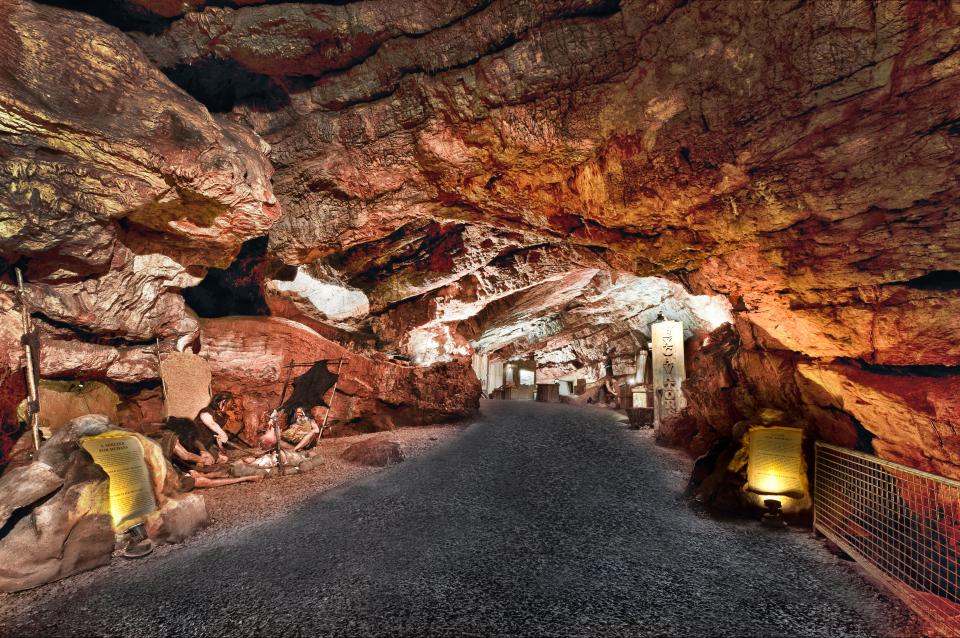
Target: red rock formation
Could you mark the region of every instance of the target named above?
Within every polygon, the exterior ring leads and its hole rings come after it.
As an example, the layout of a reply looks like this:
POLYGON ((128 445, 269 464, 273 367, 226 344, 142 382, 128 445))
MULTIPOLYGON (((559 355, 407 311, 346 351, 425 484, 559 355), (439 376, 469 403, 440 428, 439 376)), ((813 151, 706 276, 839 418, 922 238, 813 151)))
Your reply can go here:
POLYGON ((225 263, 242 240, 265 232, 279 213, 270 183, 271 168, 264 158, 262 143, 249 131, 225 118, 216 119, 167 80, 123 34, 95 19, 77 13, 11 0, 6 3, 2 22, 3 114, 2 145, 3 205, 6 210, 0 248, 6 256, 34 256, 56 251, 57 258, 39 264, 34 276, 54 280, 114 267, 116 241, 120 238, 140 256, 148 246, 179 258, 181 263, 225 263), (124 237, 115 220, 125 220, 128 237, 124 237))
MULTIPOLYGON (((268 262, 295 267, 313 279, 304 287, 265 273, 264 301, 274 314, 302 321, 358 349, 396 352, 421 362, 462 357, 474 349, 537 359, 555 375, 632 350, 661 303, 623 293, 623 276, 665 275, 694 295, 723 295, 736 311, 734 327, 693 348, 688 392, 696 407, 675 437, 699 452, 728 430, 734 417, 778 406, 811 422, 822 437, 958 477, 953 389, 960 360, 960 215, 959 161, 960 13, 954 4, 921 2, 759 3, 749 11, 723 0, 642 2, 586 0, 419 3, 414 9, 385 0, 339 5, 240 2, 209 8, 202 2, 129 1, 169 21, 169 28, 128 38, 91 17, 11 0, 2 22, 0 128, 0 254, 8 263, 26 255, 46 333, 57 340, 108 341, 72 353, 51 342, 48 369, 71 375, 85 367, 115 381, 148 374, 135 343, 197 328, 178 295, 211 265, 228 263, 242 239, 269 233, 268 262), (215 117, 164 78, 157 66, 202 99, 230 89, 234 96, 210 106, 233 112, 215 117)), ((261 393, 250 413, 263 409, 279 380, 251 362, 283 359, 254 332, 262 329, 295 352, 313 355, 314 339, 260 318, 231 333, 217 319, 203 339, 231 386, 261 393)), ((384 364, 410 411, 448 415, 473 400, 449 385, 450 403, 434 406, 413 391, 438 369, 384 364)), ((720 324, 677 287, 670 296, 692 335, 720 324)), ((359 414, 397 409, 371 390, 356 391, 359 414)), ((448 372, 461 379, 464 365, 453 362, 448 372)))
MULTIPOLYGON (((414 367, 391 362, 382 357, 372 358, 356 355, 301 324, 280 318, 232 318, 202 320, 202 355, 208 359, 213 375, 214 391, 231 390, 240 400, 245 435, 250 439, 265 426, 265 416, 278 405, 285 381, 305 372, 307 367, 297 368, 292 373, 286 366, 291 363, 309 363, 319 360, 344 360, 336 397, 329 390, 325 397, 318 397, 317 405, 331 405, 330 426, 353 425, 369 429, 391 429, 397 426, 431 423, 469 416, 478 406, 479 384, 467 361, 458 361, 427 367, 414 367)), ((329 369, 336 373, 336 364, 330 364, 329 369)))
POLYGON ((701 333, 687 343, 686 366, 689 376, 683 387, 688 397, 688 406, 681 418, 664 422, 657 432, 658 441, 685 448, 697 456, 707 453, 715 441, 732 437, 732 426, 744 417, 744 412, 755 412, 754 406, 744 405, 742 397, 738 397, 738 375, 733 366, 740 343, 735 329, 728 323, 707 334, 701 333))
MULTIPOLYGON (((157 376, 154 363, 141 344, 158 336, 198 330, 177 291, 198 282, 202 265, 226 264, 244 239, 265 233, 280 212, 270 185, 271 166, 263 154, 265 146, 251 131, 226 118, 214 117, 160 73, 125 35, 88 15, 12 0, 3 3, 0 31, 0 256, 5 264, 25 258, 29 298, 43 332, 42 373, 46 376, 73 378, 105 378, 130 384, 157 376)), ((0 383, 21 374, 20 324, 7 285, 0 283, 0 360, 0 383)))

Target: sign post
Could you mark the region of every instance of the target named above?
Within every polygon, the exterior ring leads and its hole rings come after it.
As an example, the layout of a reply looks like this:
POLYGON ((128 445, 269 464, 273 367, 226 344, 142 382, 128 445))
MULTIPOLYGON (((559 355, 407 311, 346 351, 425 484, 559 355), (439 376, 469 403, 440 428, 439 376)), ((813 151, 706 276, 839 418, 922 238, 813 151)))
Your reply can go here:
POLYGON ((678 321, 665 320, 661 312, 656 322, 651 325, 655 422, 655 427, 660 427, 665 420, 677 415, 686 405, 681 389, 685 377, 683 331, 683 324, 678 321))

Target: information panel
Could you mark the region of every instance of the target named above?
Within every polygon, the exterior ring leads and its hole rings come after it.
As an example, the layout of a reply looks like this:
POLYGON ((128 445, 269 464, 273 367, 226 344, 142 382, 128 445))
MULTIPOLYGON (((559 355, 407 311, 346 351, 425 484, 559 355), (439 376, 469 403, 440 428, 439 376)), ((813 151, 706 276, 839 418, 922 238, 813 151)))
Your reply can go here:
POLYGON ((148 468, 144 459, 144 451, 141 443, 135 436, 125 432, 108 432, 97 436, 84 438, 82 445, 109 477, 109 496, 113 526, 120 531, 125 525, 156 510, 156 504, 148 468))
POLYGON ((685 378, 683 333, 683 326, 681 322, 668 320, 652 324, 652 352, 655 419, 657 427, 665 420, 678 414, 686 405, 681 389, 682 383, 685 378))
POLYGON ((804 487, 802 477, 802 449, 803 429, 797 428, 775 426, 752 428, 749 432, 748 464, 747 475, 748 489, 754 493, 773 495, 786 495, 797 498, 804 496, 804 487))

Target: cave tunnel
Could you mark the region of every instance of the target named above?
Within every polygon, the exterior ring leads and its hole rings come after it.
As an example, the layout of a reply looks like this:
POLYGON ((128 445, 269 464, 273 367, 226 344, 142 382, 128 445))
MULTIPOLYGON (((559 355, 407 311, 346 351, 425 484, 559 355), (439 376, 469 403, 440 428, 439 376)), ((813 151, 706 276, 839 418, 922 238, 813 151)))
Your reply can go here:
POLYGON ((5 635, 618 635, 959 635, 960 627, 960 54, 960 9, 955 2, 872 0, 742 3, 731 0, 504 0, 312 2, 281 0, 7 0, 0 15, 0 592, 0 634, 5 635))

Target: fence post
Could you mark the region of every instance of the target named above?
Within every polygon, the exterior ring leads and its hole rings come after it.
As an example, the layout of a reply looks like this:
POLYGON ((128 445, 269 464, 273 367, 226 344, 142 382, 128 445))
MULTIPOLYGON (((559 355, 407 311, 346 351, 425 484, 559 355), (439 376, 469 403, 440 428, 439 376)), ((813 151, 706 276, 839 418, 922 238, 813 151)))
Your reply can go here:
POLYGON ((823 536, 818 531, 818 497, 817 499, 819 473, 818 472, 818 464, 820 452, 820 442, 816 441, 814 445, 814 461, 812 510, 813 514, 812 529, 814 538, 819 538, 823 536))

